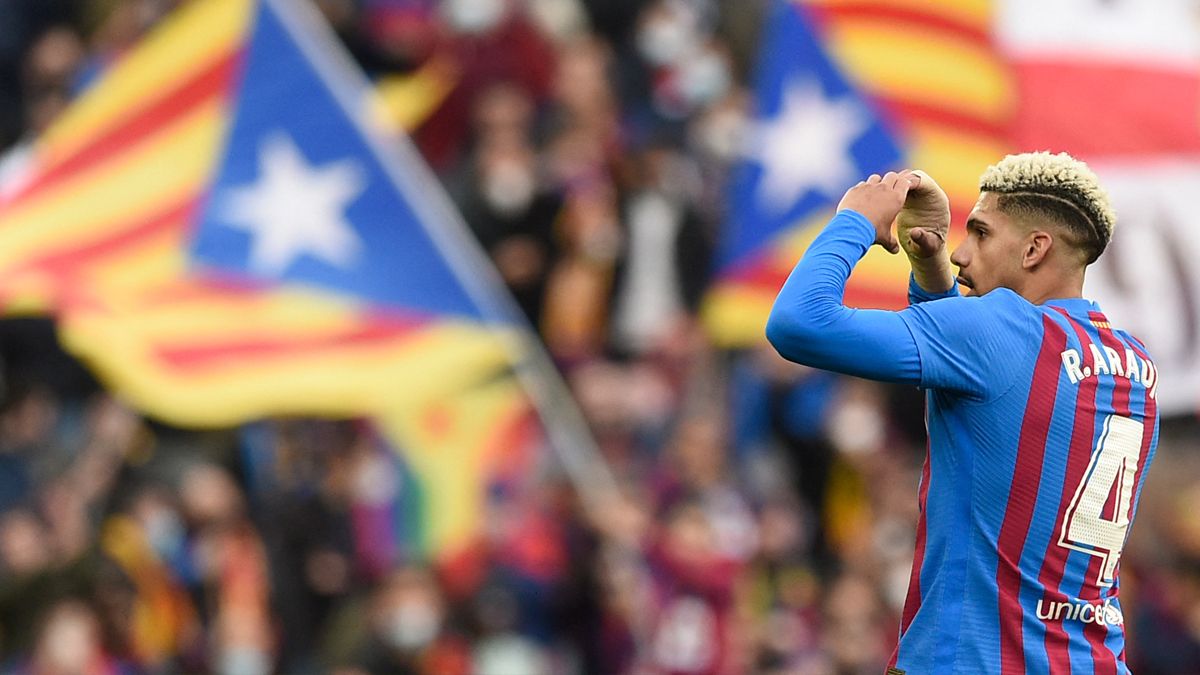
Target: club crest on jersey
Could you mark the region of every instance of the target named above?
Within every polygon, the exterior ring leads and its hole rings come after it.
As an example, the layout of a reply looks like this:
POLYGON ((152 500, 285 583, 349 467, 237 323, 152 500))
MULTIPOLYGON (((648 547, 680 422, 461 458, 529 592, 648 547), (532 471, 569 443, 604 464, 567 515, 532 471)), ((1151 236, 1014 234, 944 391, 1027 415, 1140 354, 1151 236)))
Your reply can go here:
POLYGON ((1149 396, 1155 399, 1157 386, 1157 369, 1150 360, 1141 358, 1130 348, 1124 349, 1124 354, 1109 346, 1099 346, 1089 342, 1081 355, 1080 350, 1072 349, 1063 350, 1060 355, 1065 373, 1072 384, 1077 384, 1089 377, 1096 377, 1103 374, 1139 382, 1149 390, 1149 396))

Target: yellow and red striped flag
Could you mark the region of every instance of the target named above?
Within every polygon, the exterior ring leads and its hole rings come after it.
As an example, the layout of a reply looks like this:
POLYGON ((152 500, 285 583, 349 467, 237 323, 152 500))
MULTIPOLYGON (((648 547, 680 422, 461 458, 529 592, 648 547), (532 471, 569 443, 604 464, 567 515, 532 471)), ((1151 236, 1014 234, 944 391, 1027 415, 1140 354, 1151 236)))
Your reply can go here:
POLYGON ((372 126, 377 106, 302 7, 272 0, 208 0, 187 4, 94 84, 39 141, 22 182, 0 196, 0 298, 10 310, 51 312, 58 318, 66 347, 94 367, 117 393, 146 412, 181 425, 227 425, 269 414, 369 415, 457 393, 511 365, 515 329, 471 247, 446 235, 449 211, 414 153, 372 126))
MULTIPOLYGON (((52 313, 66 348, 87 363, 115 393, 145 413, 183 427, 228 426, 275 414, 369 418, 387 437, 416 486, 420 504, 405 504, 416 548, 427 555, 451 555, 479 536, 489 487, 529 448, 542 448, 543 429, 513 371, 531 372, 533 337, 449 202, 411 146, 395 137, 395 118, 348 61, 313 8, 288 0, 199 0, 186 4, 98 79, 36 144, 23 177, 0 192, 0 304, 8 311, 52 313)), ((426 108, 409 101, 408 123, 426 108)))

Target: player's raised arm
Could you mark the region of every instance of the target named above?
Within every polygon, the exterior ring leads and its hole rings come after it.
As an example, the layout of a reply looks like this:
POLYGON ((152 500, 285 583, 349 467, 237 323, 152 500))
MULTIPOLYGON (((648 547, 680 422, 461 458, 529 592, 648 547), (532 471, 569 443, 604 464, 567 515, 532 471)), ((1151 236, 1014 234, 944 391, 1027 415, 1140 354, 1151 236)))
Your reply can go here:
POLYGON ((767 324, 767 338, 784 358, 812 366, 869 378, 920 384, 919 353, 908 328, 895 312, 847 309, 842 303, 845 285, 853 267, 872 244, 878 244, 895 254, 901 248, 892 230, 892 223, 905 202, 906 194, 920 180, 907 171, 883 176, 874 175, 850 189, 840 202, 837 214, 813 243, 793 271, 776 300, 767 324))
POLYGON ((991 371, 1017 337, 1031 330, 1030 304, 1005 288, 984 298, 965 298, 949 292, 938 302, 922 302, 900 312, 846 308, 842 303, 846 283, 854 266, 873 243, 897 253, 901 247, 890 226, 919 178, 907 172, 872 177, 847 191, 836 215, 804 254, 777 297, 767 324, 767 338, 782 356, 798 363, 867 378, 945 390, 981 399, 1007 388, 1011 373, 991 371))

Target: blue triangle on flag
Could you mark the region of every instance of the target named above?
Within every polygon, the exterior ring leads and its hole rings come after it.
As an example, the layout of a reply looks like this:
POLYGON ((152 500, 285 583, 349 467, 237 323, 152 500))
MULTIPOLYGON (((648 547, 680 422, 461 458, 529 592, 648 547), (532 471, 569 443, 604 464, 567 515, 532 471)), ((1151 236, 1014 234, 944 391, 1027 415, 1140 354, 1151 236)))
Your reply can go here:
MULTIPOLYGON (((202 269, 271 281, 308 285, 338 292, 356 299, 411 313, 438 315, 450 314, 476 318, 493 317, 466 288, 463 275, 477 272, 449 258, 462 252, 434 239, 459 223, 438 222, 428 202, 436 196, 418 186, 428 174, 414 153, 384 156, 403 149, 376 145, 352 106, 366 101, 367 91, 356 92, 362 99, 349 105, 329 83, 342 65, 321 51, 328 45, 302 43, 312 36, 297 33, 297 16, 280 17, 290 3, 260 2, 244 56, 244 71, 234 101, 233 118, 225 149, 189 251, 192 262, 202 269)), ((337 87, 359 80, 344 76, 337 87)))
POLYGON ((725 271, 760 252, 776 235, 815 213, 836 204, 846 189, 871 173, 882 173, 895 167, 903 156, 899 144, 863 95, 857 91, 827 55, 804 8, 783 0, 775 0, 767 21, 754 84, 754 113, 743 148, 743 160, 733 169, 729 185, 730 213, 718 253, 718 271, 725 271))

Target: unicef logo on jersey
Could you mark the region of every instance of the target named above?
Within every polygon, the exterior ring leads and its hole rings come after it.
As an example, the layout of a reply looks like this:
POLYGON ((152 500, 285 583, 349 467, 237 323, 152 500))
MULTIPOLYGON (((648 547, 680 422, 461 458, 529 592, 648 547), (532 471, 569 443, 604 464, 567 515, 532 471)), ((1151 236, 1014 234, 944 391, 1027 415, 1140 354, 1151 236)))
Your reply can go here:
POLYGON ((1037 602, 1036 611, 1037 617, 1044 621, 1076 621, 1115 626, 1123 626, 1124 622, 1123 615, 1120 609, 1109 599, 1101 603, 1094 604, 1067 601, 1055 602, 1041 599, 1037 602))

